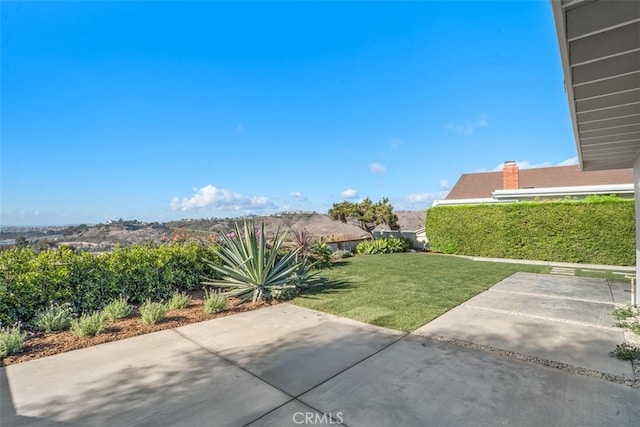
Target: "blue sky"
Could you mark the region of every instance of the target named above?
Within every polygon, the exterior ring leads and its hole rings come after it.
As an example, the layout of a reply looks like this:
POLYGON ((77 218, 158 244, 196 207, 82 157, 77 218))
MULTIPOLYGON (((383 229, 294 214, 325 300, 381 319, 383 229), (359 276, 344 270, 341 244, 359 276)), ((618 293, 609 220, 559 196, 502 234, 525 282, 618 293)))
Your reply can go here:
POLYGON ((1 2, 1 162, 0 225, 96 223, 118 218, 160 221, 182 218, 222 217, 299 210, 326 212, 335 201, 389 197, 396 210, 423 210, 445 194, 462 173, 494 169, 507 160, 517 160, 523 167, 577 162, 551 7, 546 0, 535 1, 453 2, 78 2, 1 2))

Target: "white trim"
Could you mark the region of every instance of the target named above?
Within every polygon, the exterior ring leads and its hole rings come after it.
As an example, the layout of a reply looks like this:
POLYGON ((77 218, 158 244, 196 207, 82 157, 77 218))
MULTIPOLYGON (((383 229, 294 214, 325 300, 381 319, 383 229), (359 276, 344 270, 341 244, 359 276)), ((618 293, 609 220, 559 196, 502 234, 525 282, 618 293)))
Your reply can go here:
POLYGON ((577 118, 577 101, 574 94, 574 87, 572 79, 572 68, 569 61, 568 44, 566 29, 566 12, 561 0, 551 0, 551 4, 553 13, 557 35, 564 77, 564 87, 568 102, 573 130, 574 140, 577 150, 578 160, 581 170, 584 170, 584 166, 580 141, 580 134, 577 122, 574 118, 577 118))
POLYGON ((545 188, 531 188, 507 190, 496 190, 492 193, 494 198, 479 198, 434 200, 432 207, 444 205, 459 205, 476 204, 499 203, 510 203, 519 201, 524 199, 543 198, 551 198, 560 199, 566 197, 577 197, 593 195, 634 195, 634 183, 624 184, 596 185, 580 186, 551 187, 545 188))
POLYGON ((634 186, 631 182, 630 184, 597 185, 581 186, 558 187, 521 189, 511 190, 497 190, 493 192, 494 198, 501 200, 509 198, 513 199, 525 197, 554 197, 581 196, 601 194, 634 194, 634 186))
POLYGON ((494 198, 473 198, 471 199, 453 199, 435 200, 432 205, 432 207, 443 205, 459 205, 472 204, 493 203, 498 203, 511 202, 507 201, 498 200, 494 198))

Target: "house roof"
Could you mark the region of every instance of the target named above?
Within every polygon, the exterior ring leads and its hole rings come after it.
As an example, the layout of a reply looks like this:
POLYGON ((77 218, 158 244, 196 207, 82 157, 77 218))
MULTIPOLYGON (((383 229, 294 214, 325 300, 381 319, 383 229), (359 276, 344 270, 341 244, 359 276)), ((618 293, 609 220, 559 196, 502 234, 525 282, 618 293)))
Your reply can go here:
MULTIPOLYGON (((617 184, 633 184, 633 169, 620 169, 616 170, 583 172, 577 164, 569 166, 562 166, 526 169, 519 169, 519 189, 564 187, 617 184)), ((501 170, 496 172, 484 172, 463 174, 447 196, 445 200, 491 198, 494 191, 503 189, 503 175, 501 170)))

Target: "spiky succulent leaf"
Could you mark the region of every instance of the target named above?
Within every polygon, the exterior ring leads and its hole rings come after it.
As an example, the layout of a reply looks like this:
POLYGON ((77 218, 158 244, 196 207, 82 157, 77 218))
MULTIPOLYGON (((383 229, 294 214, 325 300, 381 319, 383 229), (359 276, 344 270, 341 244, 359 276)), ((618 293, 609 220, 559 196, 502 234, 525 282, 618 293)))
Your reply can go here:
POLYGON ((223 265, 218 265, 208 262, 209 266, 222 275, 220 279, 209 279, 202 283, 206 285, 231 289, 224 294, 244 300, 252 299, 254 302, 262 298, 268 298, 272 289, 282 289, 296 285, 291 283, 303 284, 308 272, 305 259, 296 260, 300 247, 278 257, 286 237, 286 233, 281 233, 278 229, 271 245, 268 246, 263 222, 259 234, 255 228, 253 221, 245 221, 243 229, 236 222, 235 227, 235 238, 225 234, 219 236, 220 248, 218 252, 223 265))

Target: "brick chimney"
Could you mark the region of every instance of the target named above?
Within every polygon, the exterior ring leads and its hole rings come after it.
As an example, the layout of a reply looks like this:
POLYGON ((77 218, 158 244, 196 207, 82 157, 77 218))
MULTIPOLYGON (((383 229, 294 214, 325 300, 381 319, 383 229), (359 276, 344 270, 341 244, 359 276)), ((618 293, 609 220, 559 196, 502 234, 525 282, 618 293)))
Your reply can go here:
POLYGON ((503 169, 503 189, 508 190, 519 189, 519 168, 515 161, 505 161, 503 169))

